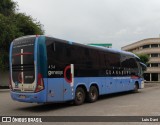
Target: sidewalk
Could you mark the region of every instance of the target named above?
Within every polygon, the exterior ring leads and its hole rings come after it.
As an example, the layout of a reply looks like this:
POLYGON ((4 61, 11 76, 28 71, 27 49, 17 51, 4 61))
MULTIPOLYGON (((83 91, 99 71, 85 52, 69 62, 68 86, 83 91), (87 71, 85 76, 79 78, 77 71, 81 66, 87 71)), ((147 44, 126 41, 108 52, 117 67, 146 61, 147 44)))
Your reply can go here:
POLYGON ((156 82, 158 83, 148 82, 147 82, 143 85, 146 85, 144 86, 145 88, 152 87, 160 86, 160 83, 156 82))

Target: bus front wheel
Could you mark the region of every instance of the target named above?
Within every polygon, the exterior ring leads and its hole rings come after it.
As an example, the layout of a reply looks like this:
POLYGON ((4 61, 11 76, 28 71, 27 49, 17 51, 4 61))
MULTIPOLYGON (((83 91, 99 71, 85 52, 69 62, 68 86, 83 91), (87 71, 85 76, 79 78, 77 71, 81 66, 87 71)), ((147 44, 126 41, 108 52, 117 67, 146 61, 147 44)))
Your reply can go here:
POLYGON ((138 92, 139 87, 137 81, 134 85, 134 90, 132 91, 137 92, 138 92))
POLYGON ((74 99, 75 105, 80 105, 84 103, 85 97, 85 92, 83 88, 82 87, 78 87, 76 90, 75 95, 75 101, 74 99))
POLYGON ((92 103, 93 102, 95 102, 98 98, 98 94, 99 96, 98 91, 96 86, 91 86, 88 94, 87 100, 92 103))

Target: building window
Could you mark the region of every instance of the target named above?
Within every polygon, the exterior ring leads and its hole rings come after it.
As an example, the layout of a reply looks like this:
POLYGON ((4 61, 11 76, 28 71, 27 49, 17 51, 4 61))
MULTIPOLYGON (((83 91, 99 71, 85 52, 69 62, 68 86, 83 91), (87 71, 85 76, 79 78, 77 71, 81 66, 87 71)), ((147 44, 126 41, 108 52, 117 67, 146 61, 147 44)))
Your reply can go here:
POLYGON ((158 73, 152 73, 151 76, 151 81, 158 81, 158 73))
POLYGON ((147 65, 147 67, 151 67, 149 62, 147 65))
POLYGON ((150 48, 150 45, 145 45, 144 44, 143 49, 148 48, 150 48))
POLYGON ((150 73, 152 74, 148 73, 144 73, 144 79, 147 81, 158 81, 159 77, 158 79, 158 73, 150 73))
POLYGON ((150 73, 144 73, 144 79, 147 81, 151 81, 150 78, 150 73))
POLYGON ((151 48, 157 48, 158 46, 158 44, 151 44, 151 48))
POLYGON ((132 52, 139 50, 139 48, 135 48, 131 50, 129 51, 132 52))
POLYGON ((151 67, 158 67, 158 63, 151 63, 151 67))
POLYGON ((158 57, 159 54, 157 53, 153 53, 152 52, 151 57, 158 57))

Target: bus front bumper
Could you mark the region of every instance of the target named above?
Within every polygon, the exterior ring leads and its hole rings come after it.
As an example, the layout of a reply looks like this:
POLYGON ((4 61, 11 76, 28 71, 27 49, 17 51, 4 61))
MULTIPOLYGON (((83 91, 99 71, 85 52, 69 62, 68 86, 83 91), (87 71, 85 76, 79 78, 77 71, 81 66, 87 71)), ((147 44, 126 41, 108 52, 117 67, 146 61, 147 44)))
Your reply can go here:
POLYGON ((144 81, 145 80, 141 81, 141 84, 140 89, 143 89, 144 87, 144 81))

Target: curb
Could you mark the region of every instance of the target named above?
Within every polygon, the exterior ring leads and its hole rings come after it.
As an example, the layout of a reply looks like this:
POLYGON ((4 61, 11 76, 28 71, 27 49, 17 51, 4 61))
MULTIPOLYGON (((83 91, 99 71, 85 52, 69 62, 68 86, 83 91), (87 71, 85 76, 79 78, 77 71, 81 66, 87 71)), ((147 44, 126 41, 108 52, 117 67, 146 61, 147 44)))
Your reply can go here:
POLYGON ((0 92, 9 92, 11 90, 9 89, 0 89, 0 92))

